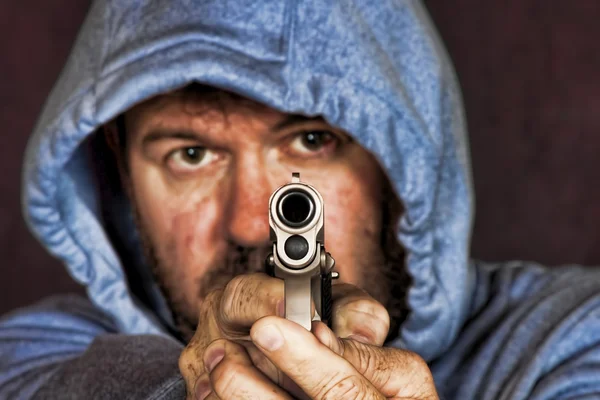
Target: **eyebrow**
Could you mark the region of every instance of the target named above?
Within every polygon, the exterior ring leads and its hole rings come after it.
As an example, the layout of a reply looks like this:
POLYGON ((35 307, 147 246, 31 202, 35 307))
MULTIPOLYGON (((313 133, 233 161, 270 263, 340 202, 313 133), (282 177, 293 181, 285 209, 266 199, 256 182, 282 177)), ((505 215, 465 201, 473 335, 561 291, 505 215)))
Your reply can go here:
MULTIPOLYGON (((150 131, 142 140, 142 145, 145 146, 154 142, 166 139, 177 139, 193 141, 197 141, 202 140, 202 135, 198 132, 186 130, 182 130, 159 128, 150 131)), ((304 116, 304 115, 293 114, 288 116, 281 121, 277 123, 270 128, 270 132, 277 133, 295 125, 310 122, 324 122, 323 118, 319 116, 313 117, 304 116)))
POLYGON ((165 139, 179 139, 192 141, 196 141, 200 140, 200 136, 196 133, 192 131, 181 130, 159 129, 150 131, 142 140, 142 145, 145 146, 153 142, 159 141, 165 139))
POLYGON ((303 115, 296 114, 288 115, 288 116, 270 128, 270 131, 276 133, 281 131, 294 125, 310 122, 325 122, 321 116, 312 117, 308 117, 303 115))

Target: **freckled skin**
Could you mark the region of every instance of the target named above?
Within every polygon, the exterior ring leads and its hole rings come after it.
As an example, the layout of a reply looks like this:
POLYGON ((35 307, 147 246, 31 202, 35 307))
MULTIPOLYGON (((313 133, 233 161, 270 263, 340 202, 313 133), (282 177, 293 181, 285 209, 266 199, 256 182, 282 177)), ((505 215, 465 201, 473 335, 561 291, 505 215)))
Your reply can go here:
POLYGON ((304 131, 330 131, 344 139, 345 134, 322 121, 302 122, 275 134, 270 128, 289 116, 251 101, 225 100, 217 107, 199 97, 190 99, 184 96, 163 95, 136 106, 126 114, 127 130, 127 161, 129 173, 127 184, 138 215, 141 234, 156 256, 158 272, 170 297, 177 298, 176 312, 181 314, 191 323, 197 323, 201 296, 198 286, 208 272, 222 267, 228 251, 233 247, 269 248, 268 200, 272 192, 280 186, 290 182, 292 172, 300 172, 302 181, 314 186, 322 195, 325 203, 325 246, 334 257, 341 280, 361 287, 384 304, 389 294, 382 279, 365 279, 368 274, 381 278, 384 262, 381 246, 382 218, 382 187, 385 178, 375 158, 354 141, 343 140, 331 151, 317 156, 305 151, 297 154, 290 151, 290 142, 304 131), (186 173, 179 171, 168 156, 177 150, 202 145, 215 154, 213 161, 197 168, 193 165, 186 173), (194 131, 198 140, 168 138, 145 147, 144 140, 156 127, 184 131, 194 131))

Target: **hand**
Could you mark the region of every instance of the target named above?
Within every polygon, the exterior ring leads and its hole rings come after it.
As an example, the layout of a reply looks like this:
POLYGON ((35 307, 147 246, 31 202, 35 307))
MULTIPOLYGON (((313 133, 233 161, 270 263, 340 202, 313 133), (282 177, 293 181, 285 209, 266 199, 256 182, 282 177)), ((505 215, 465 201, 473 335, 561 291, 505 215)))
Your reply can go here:
MULTIPOLYGON (((340 339, 322 323, 313 323, 314 335, 294 323, 278 317, 265 317, 256 322, 251 329, 251 339, 267 358, 302 390, 296 397, 319 400, 332 399, 340 400, 351 399, 438 399, 432 376, 426 363, 415 354, 404 350, 374 346, 347 339, 340 339)), ((255 367, 243 347, 231 341, 217 340, 210 345, 204 355, 208 371, 199 378, 199 386, 208 397, 198 398, 231 400, 238 399, 254 399, 291 400, 292 396, 255 367)))
MULTIPOLYGON (((186 382, 188 398, 194 398, 198 379, 207 370, 202 356, 210 343, 218 339, 225 339, 239 342, 244 347, 244 352, 259 370, 271 374, 276 370, 272 362, 259 351, 250 340, 249 332, 253 324, 262 317, 279 315, 283 317, 284 283, 281 279, 271 277, 262 273, 239 275, 231 280, 224 289, 217 289, 208 294, 200 306, 199 324, 194 336, 182 353, 179 360, 179 368, 186 382)), ((351 285, 341 283, 333 286, 333 317, 332 326, 336 336, 347 337, 354 335, 357 340, 376 345, 382 345, 389 329, 389 316, 384 307, 363 291, 351 285)), ((294 392, 293 385, 278 369, 276 382, 289 382, 294 392)))

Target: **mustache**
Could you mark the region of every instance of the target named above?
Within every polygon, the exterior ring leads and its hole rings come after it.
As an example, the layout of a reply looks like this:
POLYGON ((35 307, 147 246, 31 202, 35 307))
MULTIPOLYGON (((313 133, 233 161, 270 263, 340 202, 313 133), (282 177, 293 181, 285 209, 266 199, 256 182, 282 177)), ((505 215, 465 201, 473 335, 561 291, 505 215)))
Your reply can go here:
POLYGON ((198 279, 198 294, 200 298, 205 298, 210 291, 219 288, 224 288, 231 279, 238 275, 259 272, 266 272, 265 260, 272 251, 272 246, 248 247, 230 244, 225 253, 216 264, 210 266, 202 277, 198 279))

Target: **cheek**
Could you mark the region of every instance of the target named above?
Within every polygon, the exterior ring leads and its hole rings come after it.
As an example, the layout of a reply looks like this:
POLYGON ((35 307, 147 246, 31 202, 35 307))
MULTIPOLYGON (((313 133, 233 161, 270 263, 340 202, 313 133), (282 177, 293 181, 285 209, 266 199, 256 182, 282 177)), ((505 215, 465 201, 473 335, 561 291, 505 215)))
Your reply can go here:
POLYGON ((172 243, 173 254, 168 254, 168 265, 179 268, 185 268, 196 275, 204 271, 206 264, 212 260, 219 241, 219 226, 220 214, 218 202, 212 197, 206 197, 191 201, 185 206, 172 209, 172 214, 170 218, 170 228, 166 230, 164 240, 172 243))
POLYGON ((381 207, 378 195, 372 194, 374 180, 370 185, 364 185, 361 179, 354 179, 352 175, 345 178, 336 180, 342 184, 329 187, 321 192, 326 205, 325 226, 325 240, 326 247, 336 260, 336 267, 340 272, 344 281, 355 284, 359 283, 365 267, 378 262, 381 251, 380 244, 381 222, 381 207))
POLYGON ((183 291, 189 300, 194 295, 196 282, 204 273, 221 249, 220 240, 221 200, 215 185, 210 188, 189 187, 176 190, 164 183, 160 176, 148 171, 144 176, 132 175, 135 179, 134 192, 139 213, 142 219, 142 225, 159 259, 159 268, 163 269, 164 275, 173 277, 179 282, 173 282, 183 291))

